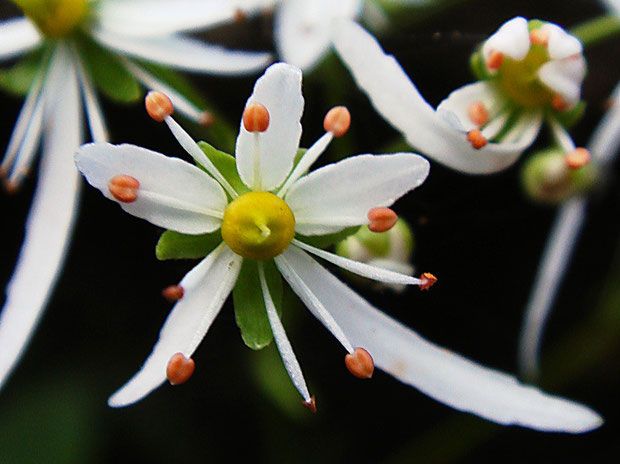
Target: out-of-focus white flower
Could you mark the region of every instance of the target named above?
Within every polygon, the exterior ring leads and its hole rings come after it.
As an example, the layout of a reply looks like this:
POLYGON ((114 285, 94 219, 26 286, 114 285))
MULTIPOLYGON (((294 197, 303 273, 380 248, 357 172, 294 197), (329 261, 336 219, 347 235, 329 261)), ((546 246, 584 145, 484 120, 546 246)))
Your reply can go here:
POLYGON ((199 146, 171 117, 172 105, 159 93, 147 97, 147 108, 153 117, 166 122, 184 149, 193 157, 199 167, 132 145, 89 144, 79 149, 75 163, 90 183, 129 213, 181 234, 199 234, 192 243, 213 240, 204 258, 170 293, 180 298, 165 322, 156 345, 140 371, 108 401, 111 406, 120 407, 139 401, 169 378, 174 383, 187 380, 194 368, 190 357, 200 343, 230 292, 255 292, 251 307, 263 309, 288 373, 306 403, 313 409, 314 403, 278 315, 274 296, 281 274, 311 312, 336 337, 349 354, 345 358, 349 371, 361 377, 371 376, 374 365, 447 405, 504 424, 517 424, 538 429, 580 433, 600 426, 601 418, 585 406, 544 394, 538 389, 520 384, 515 378, 478 365, 429 342, 369 304, 319 264, 311 254, 356 274, 382 282, 426 286, 430 282, 338 256, 311 245, 311 241, 356 225, 369 224, 368 212, 376 207, 385 207, 426 179, 429 167, 424 159, 414 154, 358 155, 305 174, 334 136, 343 135, 351 119, 343 107, 329 112, 324 123, 327 133, 305 152, 298 151, 303 107, 300 70, 289 65, 276 63, 258 81, 244 111, 234 159, 206 145, 199 146), (246 264, 253 267, 253 277, 243 276, 246 264), (254 281, 259 290, 246 283, 254 281))

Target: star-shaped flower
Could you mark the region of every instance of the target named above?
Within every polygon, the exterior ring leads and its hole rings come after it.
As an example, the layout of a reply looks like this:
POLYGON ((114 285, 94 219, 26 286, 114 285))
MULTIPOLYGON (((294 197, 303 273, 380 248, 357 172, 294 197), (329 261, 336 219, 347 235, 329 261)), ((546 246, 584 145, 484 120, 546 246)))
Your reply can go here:
POLYGON ((181 145, 193 158, 199 167, 133 145, 87 144, 76 154, 76 164, 89 183, 130 213, 173 231, 181 242, 184 234, 195 234, 194 245, 202 246, 206 257, 166 294, 178 300, 160 332, 159 340, 140 371, 108 401, 116 408, 137 402, 168 379, 175 384, 186 380, 194 370, 190 358, 232 290, 236 305, 236 291, 254 296, 251 307, 264 311, 288 373, 309 408, 315 406, 277 312, 280 274, 313 314, 339 340, 348 353, 344 361, 355 376, 369 377, 376 366, 448 405, 505 424, 518 424, 539 429, 583 432, 601 425, 600 416, 582 405, 543 394, 536 388, 520 385, 514 377, 490 370, 434 345, 372 306, 319 264, 311 254, 357 274, 383 282, 427 286, 430 278, 419 279, 338 256, 310 244, 311 240, 370 222, 367 213, 377 207, 387 207, 408 191, 421 184, 428 174, 429 163, 416 154, 358 155, 305 174, 333 138, 346 132, 351 117, 341 106, 329 111, 324 122, 327 133, 306 151, 298 151, 303 105, 300 70, 281 62, 270 67, 258 81, 245 109, 237 142, 235 159, 208 146, 196 144, 171 117, 172 106, 161 93, 147 96, 147 109, 153 118, 166 122, 181 145))
MULTIPOLYGON (((27 16, 0 22, 0 61, 31 52, 11 70, 3 74, 3 84, 16 92, 27 91, 27 96, 13 131, 0 171, 3 175, 8 176, 7 185, 10 190, 15 190, 29 170, 40 143, 42 147, 42 158, 37 188, 27 223, 25 239, 15 271, 7 288, 7 297, 0 319, 0 386, 4 382, 23 350, 38 320, 62 265, 75 216, 80 187, 79 177, 71 156, 83 141, 81 127, 83 99, 92 140, 105 141, 108 137, 95 89, 117 100, 126 101, 140 97, 138 81, 148 88, 166 91, 175 102, 179 112, 198 122, 203 122, 206 114, 146 68, 158 64, 195 72, 234 74, 253 72, 265 67, 271 59, 267 53, 229 51, 217 46, 209 45, 180 33, 212 26, 234 18, 237 8, 217 1, 195 0, 100 0, 13 0, 27 16)), ((265 2, 245 1, 250 13, 265 2)))
POLYGON ((434 110, 423 98, 394 58, 385 54, 376 40, 358 25, 349 21, 340 21, 334 29, 333 40, 338 53, 353 75, 358 85, 366 92, 377 111, 401 133, 411 145, 430 157, 454 169, 469 173, 488 173, 502 170, 514 163, 523 151, 533 143, 545 118, 561 147, 573 145, 564 126, 581 114, 580 91, 586 68, 581 43, 558 26, 549 22, 531 21, 518 17, 507 22, 483 44, 480 51, 474 55, 472 62, 480 81, 463 87, 453 92, 434 110))

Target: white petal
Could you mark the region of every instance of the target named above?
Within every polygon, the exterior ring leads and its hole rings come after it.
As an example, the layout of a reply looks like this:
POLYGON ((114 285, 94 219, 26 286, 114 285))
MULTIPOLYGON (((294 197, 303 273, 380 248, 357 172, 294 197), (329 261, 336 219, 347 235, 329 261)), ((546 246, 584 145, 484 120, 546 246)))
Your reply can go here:
POLYGON ((541 27, 541 31, 549 34, 549 37, 547 49, 550 57, 553 60, 563 59, 573 55, 580 54, 584 51, 581 42, 574 36, 565 31, 564 29, 552 23, 546 23, 541 27))
POLYGON ((367 213, 371 208, 389 206, 406 193, 422 184, 429 172, 429 163, 422 157, 408 153, 397 153, 388 155, 363 155, 355 156, 321 168, 302 178, 293 185, 285 197, 286 202, 294 213, 296 222, 295 227, 296 232, 306 235, 313 235, 331 233, 349 226, 368 224, 367 213))
POLYGON ((198 168, 178 158, 172 158, 137 146, 125 144, 117 146, 105 143, 83 145, 75 156, 76 165, 92 186, 98 189, 109 199, 117 201, 109 191, 108 184, 113 177, 120 175, 128 175, 138 180, 140 184, 137 194, 137 200, 131 203, 118 202, 124 210, 133 215, 145 219, 154 224, 167 229, 189 234, 196 234, 210 232, 216 230, 221 226, 221 219, 227 204, 226 194, 217 182, 198 168))
POLYGON ((276 46, 283 61, 299 67, 304 70, 311 69, 329 49, 330 43, 330 28, 332 20, 339 18, 355 19, 361 11, 362 4, 361 0, 341 0, 337 1, 329 0, 287 0, 281 4, 275 15, 275 30, 276 46))
POLYGON ((286 369, 294 385, 306 402, 310 402, 311 398, 300 366, 289 341, 277 312, 269 291, 265 277, 262 263, 259 263, 259 274, 261 287, 268 319, 270 324, 275 341, 286 369))
POLYGON ((249 187, 256 190, 272 190, 282 183, 292 168, 302 131, 300 121, 304 105, 304 101, 301 91, 302 74, 298 68, 284 63, 276 63, 268 68, 263 76, 256 82, 253 93, 247 101, 246 106, 255 103, 260 103, 266 107, 270 116, 268 129, 261 133, 250 133, 241 124, 236 146, 237 169, 242 180, 249 187))
POLYGON ((586 70, 586 63, 582 55, 577 55, 561 60, 556 60, 548 62, 541 66, 537 73, 539 79, 554 91, 560 93, 569 104, 573 104, 579 101, 581 93, 581 85, 585 76, 586 70))
POLYGON ((76 72, 70 64, 63 71, 64 78, 54 90, 55 96, 50 103, 37 186, 26 225, 26 233, 16 268, 6 290, 6 301, 0 317, 0 386, 5 381, 29 340, 47 302, 64 260, 68 240, 74 221, 80 186, 79 177, 71 156, 81 142, 81 115, 76 72))
POLYGON ((346 258, 306 244, 294 238, 292 244, 346 270, 361 276, 380 282, 391 284, 414 285, 418 285, 422 284, 422 280, 403 274, 399 272, 395 272, 384 267, 379 267, 346 258))
POLYGON ((26 18, 14 18, 0 22, 0 60, 10 58, 23 53, 36 47, 41 41, 40 35, 35 26, 26 18))
POLYGON ((501 108, 502 104, 500 97, 492 85, 485 81, 478 82, 464 86, 450 93, 448 97, 440 103, 436 110, 438 115, 454 126, 458 130, 467 132, 474 129, 478 129, 481 127, 473 122, 469 115, 469 108, 474 103, 481 102, 489 114, 491 118, 495 116, 493 112, 501 108))
POLYGON ((425 340, 413 331, 376 309, 310 258, 302 253, 287 253, 292 247, 286 253, 287 260, 310 290, 330 312, 355 347, 362 347, 370 353, 376 366, 437 400, 457 409, 473 413, 492 421, 504 424, 515 424, 540 430, 578 433, 591 430, 601 425, 602 419, 594 412, 583 405, 545 394, 533 387, 522 385, 512 376, 486 368, 425 340))
POLYGON ((234 1, 212 0, 176 0, 172 2, 168 0, 107 0, 98 4, 96 10, 99 23, 103 28, 125 35, 144 36, 152 36, 165 35, 178 32, 203 29, 232 21, 240 10, 245 15, 249 16, 259 12, 261 8, 266 8, 275 4, 275 0, 238 0, 234 1))
POLYGON ((610 98, 612 105, 599 124, 592 135, 588 145, 588 148, 593 158, 600 164, 602 169, 615 159, 618 154, 618 150, 620 143, 620 83, 618 83, 610 98))
MULTIPOLYGON (((424 154, 454 169, 472 174, 492 173, 506 168, 515 162, 523 151, 533 140, 522 139, 520 143, 489 144, 478 150, 474 149, 466 139, 466 135, 456 129, 439 115, 434 110, 422 97, 394 58, 385 54, 375 39, 358 25, 350 22, 340 22, 334 32, 334 43, 338 52, 353 75, 359 87, 367 93, 375 109, 391 124, 404 135, 408 142, 424 154)), ((539 126, 532 128, 534 135, 538 132, 539 126)))
POLYGON ((490 54, 494 51, 502 53, 518 61, 523 60, 529 51, 530 43, 529 29, 527 21, 521 17, 516 17, 503 24, 494 34, 489 37, 483 45, 482 52, 485 59, 488 59, 490 54))
POLYGON ((224 243, 217 248, 186 275, 180 283, 184 290, 184 296, 174 307, 160 331, 159 338, 151 354, 147 359, 139 372, 120 389, 109 398, 108 403, 111 407, 123 407, 140 400, 162 384, 166 379, 166 368, 171 357, 178 352, 189 358, 201 342, 234 286, 241 266, 242 258, 234 254, 224 243))
POLYGON ((103 29, 91 32, 95 39, 105 46, 117 52, 180 69, 197 72, 220 74, 245 74, 252 73, 264 68, 271 60, 270 54, 263 52, 254 52, 232 51, 219 46, 210 45, 193 38, 176 35, 148 38, 133 37, 120 35, 103 29))

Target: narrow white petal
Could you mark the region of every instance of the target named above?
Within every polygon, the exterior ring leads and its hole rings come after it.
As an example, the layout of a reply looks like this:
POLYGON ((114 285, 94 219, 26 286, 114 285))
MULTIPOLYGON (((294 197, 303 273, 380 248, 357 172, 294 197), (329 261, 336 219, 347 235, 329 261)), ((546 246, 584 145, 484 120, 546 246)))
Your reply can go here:
POLYGON ((172 2, 168 0, 107 0, 97 5, 97 15, 99 23, 103 28, 122 34, 149 37, 187 31, 199 30, 233 21, 240 11, 247 16, 255 15, 263 8, 275 5, 275 0, 237 0, 233 1, 211 0, 176 0, 172 2))
POLYGON ((506 145, 526 147, 530 146, 537 136, 543 121, 543 111, 536 111, 534 112, 525 112, 518 118, 514 125, 501 139, 501 144, 495 144, 498 145, 506 145))
POLYGON ((583 47, 580 41, 574 36, 565 31, 564 29, 552 23, 546 23, 541 28, 542 31, 549 34, 548 44, 547 48, 549 55, 552 60, 560 60, 583 52, 583 47))
POLYGON ((306 235, 327 234, 350 226, 368 224, 367 212, 374 207, 389 206, 406 193, 422 184, 429 174, 429 162, 420 156, 408 153, 397 153, 388 155, 363 155, 355 156, 321 168, 302 178, 291 187, 284 199, 294 213, 296 222, 296 232, 306 235))
POLYGON ((301 91, 302 73, 298 68, 284 63, 276 63, 268 68, 263 76, 257 80, 253 92, 245 106, 255 103, 259 103, 265 106, 270 116, 268 129, 261 133, 249 133, 241 122, 236 147, 237 169, 242 180, 249 187, 256 190, 272 190, 280 185, 292 169, 294 158, 297 152, 302 130, 300 121, 304 105, 304 101, 301 91), (258 174, 260 179, 255 179, 255 170, 258 174))
POLYGON ((588 147, 592 156, 596 161, 605 166, 616 158, 618 154, 618 150, 620 143, 620 83, 618 83, 610 98, 612 105, 603 118, 595 130, 589 142, 588 147))
POLYGON ((287 0, 281 4, 275 15, 275 32, 276 46, 283 61, 294 65, 304 70, 308 70, 315 66, 330 47, 330 28, 332 20, 345 18, 352 19, 356 18, 361 11, 362 4, 361 0, 342 0, 338 1, 328 0, 287 0))
POLYGON ((171 357, 178 352, 189 358, 201 342, 234 286, 241 266, 242 258, 234 254, 224 243, 217 248, 186 275, 180 283, 184 290, 184 296, 173 308, 160 332, 158 341, 139 372, 120 389, 109 398, 108 403, 111 407, 123 407, 140 400, 162 384, 166 379, 166 368, 171 357))
POLYGON ((136 201, 129 203, 118 202, 122 208, 129 213, 161 227, 183 233, 194 234, 210 232, 219 229, 227 201, 226 194, 217 182, 198 168, 178 158, 173 158, 133 145, 113 145, 106 143, 85 144, 75 156, 76 165, 92 186, 98 189, 110 200, 117 201, 111 193, 108 186, 111 179, 119 175, 126 175, 137 179, 140 183, 136 201))
POLYGON ((330 313, 312 291, 296 271, 289 261, 295 262, 299 259, 294 256, 301 254, 304 259, 312 260, 304 252, 294 247, 289 247, 284 253, 275 258, 276 265, 281 273, 293 290, 305 304, 310 312, 327 328, 349 353, 353 352, 354 348, 342 329, 334 319, 330 313))
POLYGON ((581 93, 581 85, 585 76, 586 70, 586 66, 585 61, 582 55, 576 55, 560 60, 556 60, 548 62, 541 66, 537 73, 538 77, 543 83, 554 91, 562 95, 569 104, 573 104, 579 101, 581 93))
POLYGON ((436 110, 438 115, 454 126, 458 130, 467 132, 474 129, 479 129, 480 125, 476 124, 469 115, 469 110, 471 105, 479 102, 483 104, 491 119, 494 117, 496 112, 502 108, 503 102, 501 98, 492 85, 485 81, 478 82, 464 86, 450 93, 448 97, 440 103, 436 110))
POLYGON ((54 98, 49 103, 49 116, 47 120, 38 181, 31 208, 26 224, 26 233, 15 270, 6 290, 6 301, 0 317, 0 386, 4 382, 22 353, 39 320, 64 260, 68 240, 74 222, 80 186, 79 175, 73 163, 72 155, 81 142, 81 120, 78 83, 75 71, 71 65, 63 70, 63 79, 55 89, 54 98))
POLYGON ((527 20, 521 17, 516 17, 503 24, 494 34, 489 37, 483 45, 482 52, 486 60, 493 51, 502 53, 518 61, 523 59, 529 51, 530 43, 529 30, 527 20))
POLYGON ((84 67, 79 55, 75 49, 72 50, 78 72, 85 105, 87 118, 93 142, 105 142, 109 140, 108 132, 102 112, 101 107, 93 83, 84 67))
POLYGON ((35 26, 26 17, 5 20, 0 23, 0 60, 2 60, 16 56, 34 48, 41 42, 41 37, 35 26))
MULTIPOLYGON (((516 161, 520 154, 534 141, 522 138, 520 143, 490 143, 480 150, 474 149, 466 138, 466 134, 456 129, 439 115, 434 110, 423 98, 395 59, 391 56, 385 54, 376 40, 359 26, 350 22, 340 22, 334 32, 334 42, 336 49, 351 72, 359 87, 367 93, 375 109, 391 124, 402 133, 410 144, 424 154, 454 169, 472 174, 485 174, 499 171, 508 167, 516 161)), ((531 128, 535 136, 540 126, 531 128)))
POLYGON ((262 263, 259 263, 259 276, 267 314, 272 331, 279 351, 285 367, 294 385, 306 402, 310 402, 311 399, 301 368, 288 339, 281 321, 278 315, 269 291, 265 277, 262 263))
POLYGON ((271 60, 271 54, 264 52, 254 52, 232 51, 219 46, 210 45, 193 38, 177 35, 143 38, 119 35, 104 29, 93 31, 93 37, 103 45, 117 52, 180 69, 189 71, 219 74, 249 74, 264 68, 271 60))
POLYGON ((416 333, 375 308, 302 252, 289 253, 292 247, 285 254, 288 262, 308 288, 332 315, 355 347, 362 347, 370 353, 376 366, 437 400, 457 409, 473 413, 492 421, 504 424, 515 424, 540 430, 579 433, 591 430, 601 425, 602 419, 593 411, 582 405, 543 393, 536 388, 520 384, 515 377, 479 365, 425 340, 416 333))
POLYGON ((416 285, 420 285, 424 282, 417 278, 399 272, 395 272, 384 267, 379 267, 346 258, 309 245, 294 238, 292 244, 346 270, 366 278, 389 284, 416 285))

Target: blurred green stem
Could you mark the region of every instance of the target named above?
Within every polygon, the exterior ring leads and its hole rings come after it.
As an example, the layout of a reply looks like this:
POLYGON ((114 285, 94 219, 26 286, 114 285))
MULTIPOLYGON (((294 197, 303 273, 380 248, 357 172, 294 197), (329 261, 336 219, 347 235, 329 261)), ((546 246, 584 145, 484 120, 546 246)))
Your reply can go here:
POLYGON ((620 33, 620 19, 615 15, 606 15, 581 23, 570 30, 570 33, 578 38, 583 43, 584 47, 588 47, 610 38, 620 33))

